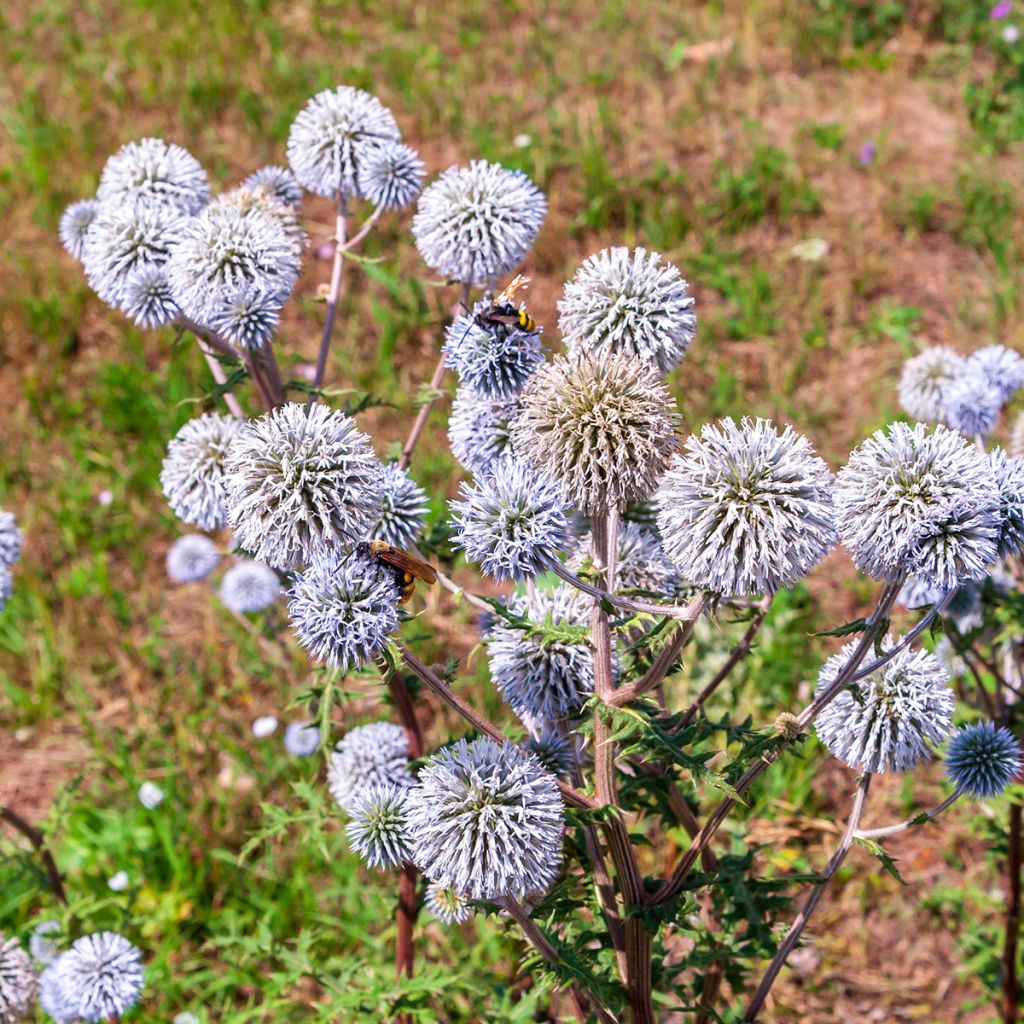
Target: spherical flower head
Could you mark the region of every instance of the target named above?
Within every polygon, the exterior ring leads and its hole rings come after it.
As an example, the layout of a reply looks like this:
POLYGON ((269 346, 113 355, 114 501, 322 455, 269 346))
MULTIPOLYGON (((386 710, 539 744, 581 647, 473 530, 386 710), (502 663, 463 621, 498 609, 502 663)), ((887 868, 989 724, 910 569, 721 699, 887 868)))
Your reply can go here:
POLYGON ((651 368, 628 354, 603 354, 596 356, 580 353, 573 357, 560 357, 540 367, 521 397, 521 413, 513 428, 513 450, 551 481, 561 484, 569 503, 585 514, 601 514, 647 497, 657 484, 676 446, 675 430, 678 419, 670 393, 651 368))
POLYGON ((349 811, 350 817, 346 832, 353 850, 370 866, 385 870, 401 867, 404 862, 411 862, 412 856, 406 822, 405 804, 409 788, 391 783, 372 783, 363 790, 355 794, 349 811))
POLYGON ((84 199, 71 203, 64 211, 59 222, 58 235, 65 250, 77 260, 81 260, 85 238, 99 210, 99 204, 96 199, 84 199))
POLYGON ((967 360, 969 370, 974 374, 980 375, 988 384, 997 397, 997 403, 1001 405, 1010 399, 1014 393, 1024 385, 1024 358, 1018 352, 1000 345, 990 345, 976 351, 967 360))
POLYGON ((486 474, 496 459, 512 452, 511 436, 513 423, 520 413, 517 401, 495 401, 479 396, 472 388, 462 385, 457 389, 448 423, 448 436, 453 455, 466 470, 476 475, 486 474))
POLYGON ((258 217, 268 217, 277 222, 289 240, 296 258, 300 259, 308 239, 299 217, 298 207, 282 200, 267 186, 252 188, 241 185, 221 194, 216 201, 217 206, 227 208, 242 216, 253 214, 258 217))
POLYGON ((174 583, 183 584, 197 582, 206 578, 219 563, 221 556, 216 544, 209 538, 198 534, 189 534, 177 539, 168 551, 166 558, 166 568, 168 576, 174 583))
MULTIPOLYGON (((665 553, 661 539, 655 531, 637 522, 623 521, 619 527, 616 566, 616 591, 640 591, 655 595, 673 594, 677 590, 678 579, 677 572, 665 553)), ((591 568, 592 536, 588 531, 580 539, 566 563, 568 568, 577 574, 587 568, 591 568)))
POLYGON ((124 312, 139 326, 146 329, 155 329, 173 322, 181 312, 175 299, 164 267, 147 267, 133 273, 126 279, 118 307, 124 312))
POLYGON ((448 328, 443 348, 448 366, 454 369, 463 383, 485 398, 497 401, 511 399, 520 391, 543 360, 539 331, 524 331, 517 326, 494 323, 483 324, 476 318, 491 304, 484 302, 476 305, 470 315, 460 317, 448 328))
POLYGON ((389 464, 384 467, 381 504, 382 508, 380 518, 370 533, 370 537, 400 548, 410 547, 421 532, 428 506, 425 490, 409 476, 407 472, 395 464, 389 464))
POLYGON ((342 809, 352 814, 360 796, 371 787, 392 787, 407 789, 416 783, 409 769, 409 752, 408 739, 402 726, 386 721, 379 721, 351 729, 338 743, 328 762, 328 783, 331 794, 342 809))
POLYGON ((936 422, 945 421, 945 393, 952 383, 967 373, 967 361, 953 350, 940 346, 935 346, 908 360, 903 367, 899 384, 898 394, 900 403, 909 416, 918 421, 936 422))
POLYGON ((150 781, 144 781, 139 788, 138 793, 138 798, 141 804, 148 810, 153 810, 161 804, 165 797, 164 791, 154 783, 150 781))
POLYGON ((265 190, 280 202, 289 206, 299 206, 303 196, 303 190, 297 179, 289 169, 280 166, 268 165, 258 169, 246 178, 242 187, 252 192, 265 190))
MULTIPOLYGON (((959 586, 945 606, 943 613, 945 619, 952 622, 960 633, 967 633, 981 626, 983 622, 983 601, 984 581, 970 581, 959 586)), ((947 595, 941 587, 936 586, 926 578, 911 576, 907 580, 897 597, 897 602, 909 609, 917 609, 928 608, 937 604, 947 595)))
POLYGON ((530 250, 546 215, 547 205, 545 197, 524 173, 483 161, 474 161, 467 167, 452 166, 422 192, 412 226, 416 245, 424 261, 436 272, 446 279, 463 283, 481 285, 505 275, 519 264, 530 250))
POLYGON ((219 590, 219 595, 224 604, 232 611, 242 614, 262 611, 274 604, 281 595, 281 585, 277 573, 267 565, 256 561, 242 560, 233 565, 223 576, 219 590))
POLYGON ((73 1024, 78 1020, 77 1007, 72 998, 65 995, 60 983, 58 959, 43 970, 39 977, 38 992, 39 1003, 44 1012, 58 1024, 73 1024))
POLYGON ((414 149, 398 142, 386 142, 368 150, 364 158, 360 161, 356 178, 357 189, 359 194, 374 205, 386 210, 397 210, 410 205, 422 191, 425 174, 425 166, 414 149))
POLYGON ((288 569, 298 564, 310 564, 366 535, 380 516, 384 471, 366 435, 357 430, 354 419, 321 403, 310 406, 290 402, 245 425, 237 436, 224 462, 228 520, 239 546, 274 568, 288 569))
POLYGON ((392 113, 373 94, 348 86, 340 86, 333 90, 326 90, 314 96, 297 116, 290 129, 287 146, 289 164, 302 186, 317 195, 332 197, 339 193, 344 196, 362 196, 356 179, 364 161, 382 144, 400 141, 400 133, 392 113))
POLYGON ((983 722, 962 728, 953 736, 946 754, 946 775, 955 786, 971 797, 989 799, 1000 795, 1020 774, 1024 767, 1020 744, 1008 728, 989 722, 983 722))
POLYGON ((241 353, 257 350, 272 339, 279 325, 281 309, 288 296, 287 292, 276 290, 268 290, 258 285, 245 285, 220 297, 208 312, 206 324, 241 353))
POLYGON ((2 611, 10 599, 13 593, 13 576, 11 570, 6 566, 0 565, 0 611, 2 611))
POLYGON ((999 496, 1000 522, 998 542, 998 555, 1001 560, 1016 557, 1024 546, 1024 459, 1011 457, 1001 448, 995 448, 988 456, 996 481, 999 496))
POLYGON ((15 1024, 26 1019, 30 1016, 37 985, 37 974, 29 956, 16 939, 6 938, 0 932, 0 1024, 15 1024))
POLYGON ((102 171, 96 199, 105 206, 138 206, 150 208, 165 207, 189 216, 196 214, 210 201, 210 187, 206 174, 199 162, 183 147, 154 138, 145 138, 137 142, 129 142, 109 158, 102 171))
POLYGON ((296 573, 290 590, 288 610, 293 629, 300 643, 315 661, 324 662, 344 673, 369 661, 381 651, 401 620, 398 608, 399 594, 393 574, 372 558, 334 554, 316 562, 307 571, 296 573))
POLYGON ((253 721, 252 726, 252 732, 254 737, 258 739, 263 739, 272 735, 276 730, 279 724, 278 719, 274 716, 260 716, 253 721))
MULTIPOLYGON (((593 665, 591 648, 585 638, 542 642, 541 638, 516 629, 502 619, 495 623, 486 638, 492 680, 506 701, 521 718, 552 721, 572 715, 579 709, 593 691, 593 665)), ((527 606, 514 602, 511 610, 525 613, 530 621, 555 625, 583 626, 589 622, 589 602, 580 597, 580 592, 567 586, 551 590, 541 590, 527 606)))
POLYGON ((421 769, 419 785, 410 792, 407 803, 407 820, 416 864, 428 879, 473 899, 496 900, 536 889, 547 889, 556 880, 562 863, 563 805, 554 776, 547 772, 536 757, 513 744, 499 745, 487 736, 468 743, 463 739, 440 751, 421 769))
POLYGON ((59 935, 63 929, 58 921, 50 919, 40 922, 34 929, 29 938, 29 950, 34 960, 41 965, 50 965, 59 955, 59 948, 55 940, 47 936, 59 935))
POLYGON ((286 726, 284 734, 284 745, 286 750, 291 756, 303 758, 310 757, 317 752, 320 742, 320 731, 317 725, 309 720, 298 720, 290 723, 286 726))
POLYGON ((0 565, 10 567, 17 561, 21 553, 23 542, 23 537, 13 513, 0 509, 0 565))
POLYGON ((143 986, 143 970, 140 951, 125 938, 117 933, 105 931, 84 936, 74 942, 68 951, 58 960, 57 983, 69 1004, 81 1020, 93 1024, 123 1015, 139 1001, 143 986))
POLYGON ((244 424, 235 416, 207 413, 189 420, 169 443, 160 474, 161 487, 171 509, 180 520, 204 530, 218 530, 226 523, 226 495, 223 466, 228 450, 244 424))
POLYGON ((683 453, 674 458, 660 488, 658 524, 667 556, 690 583, 726 596, 772 594, 804 577, 835 545, 834 509, 830 489, 832 474, 806 438, 787 427, 781 432, 767 419, 745 419, 739 424, 730 418, 704 426, 699 437, 688 438, 683 453))
POLYGON ((429 912, 437 919, 445 924, 462 924, 471 918, 475 912, 473 907, 468 899, 451 888, 432 882, 427 887, 424 898, 424 903, 429 912))
POLYGON ((661 255, 638 248, 615 247, 603 250, 587 259, 564 289, 559 306, 559 327, 570 352, 581 350, 593 354, 626 352, 649 364, 664 376, 680 363, 695 336, 696 317, 693 311, 694 300, 688 293, 688 285, 676 267, 664 261, 661 255))
POLYGON ((982 374, 968 372, 966 375, 950 383, 944 393, 945 421, 948 426, 970 437, 987 437, 993 429, 998 419, 1001 406, 1000 392, 991 385, 982 374))
POLYGON ((461 501, 451 502, 452 524, 456 532, 454 545, 465 550, 468 559, 479 564, 483 571, 497 580, 512 580, 519 582, 545 572, 549 561, 555 559, 568 542, 567 505, 558 486, 537 477, 531 469, 519 461, 507 458, 494 462, 490 472, 472 485, 462 483, 460 490, 461 501))
MULTIPOLYGON (((907 647, 895 654, 890 661, 859 682, 845 688, 825 707, 815 722, 816 734, 832 755, 856 770, 877 774, 908 771, 931 758, 931 746, 942 742, 950 734, 955 702, 946 671, 934 654, 907 647)), ((827 661, 820 672, 817 690, 819 696, 828 689, 848 662, 858 643, 853 641, 827 661)), ((887 636, 882 649, 889 652, 896 644, 887 636)))
POLYGON ((839 536, 858 569, 878 579, 889 579, 902 570, 921 577, 947 591, 966 581, 984 576, 997 556, 997 544, 1002 523, 996 481, 988 456, 957 433, 939 425, 932 430, 921 424, 894 423, 872 435, 852 453, 846 466, 838 472, 833 490, 839 536))
POLYGON ((574 742, 569 736, 564 735, 552 726, 543 726, 537 734, 529 739, 525 745, 526 749, 538 759, 544 768, 558 778, 569 779, 576 763, 574 742))

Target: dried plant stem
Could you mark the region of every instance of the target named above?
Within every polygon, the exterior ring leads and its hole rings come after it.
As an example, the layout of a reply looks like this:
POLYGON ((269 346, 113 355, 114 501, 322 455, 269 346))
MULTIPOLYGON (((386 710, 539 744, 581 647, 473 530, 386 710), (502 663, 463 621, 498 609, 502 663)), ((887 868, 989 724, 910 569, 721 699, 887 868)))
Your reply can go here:
MULTIPOLYGON (((215 354, 217 352, 234 359, 238 359, 238 353, 233 350, 229 344, 212 332, 182 314, 178 317, 176 322, 180 327, 189 331, 196 338, 197 344, 207 363, 215 382, 222 387, 227 383, 227 377, 215 354)), ((238 418, 244 419, 245 415, 237 399, 231 391, 224 391, 222 396, 226 405, 231 413, 238 418)))
POLYGON ((246 352, 245 360, 250 376, 258 388, 262 401, 268 410, 274 408, 276 404, 274 396, 270 387, 259 364, 257 355, 253 352, 246 352))
POLYGON ((845 831, 836 849, 822 874, 822 881, 816 885, 772 960, 746 1010, 742 1020, 747 1023, 755 1021, 777 977, 801 935, 828 886, 845 859, 854 841, 870 785, 871 777, 870 773, 863 776, 856 791, 845 831))
POLYGON ((935 807, 898 823, 888 826, 871 829, 858 830, 853 838, 869 840, 881 838, 897 834, 926 823, 942 813, 957 800, 961 797, 962 791, 957 789, 948 797, 935 807))
POLYGON ((1022 853, 1022 804, 1014 800, 1009 807, 1009 820, 1005 930, 1001 974, 1003 997, 1003 1024, 1017 1024, 1019 1017, 1020 992, 1017 966, 1017 953, 1021 923, 1022 853))
POLYGON ((260 353, 266 372, 267 380, 275 399, 275 404, 280 405, 285 401, 285 389, 276 356, 268 339, 261 347, 260 353))
POLYGON ((68 901, 60 873, 46 843, 45 838, 41 832, 32 826, 19 815, 8 807, 0 805, 0 820, 5 821, 27 838, 40 857, 51 888, 59 902, 66 906, 68 901))
POLYGON ((320 344, 312 390, 306 404, 311 405, 317 400, 325 378, 327 361, 341 292, 342 274, 346 241, 347 213, 345 197, 339 192, 337 200, 336 220, 334 241, 335 245, 331 277, 327 299, 325 322, 320 344))

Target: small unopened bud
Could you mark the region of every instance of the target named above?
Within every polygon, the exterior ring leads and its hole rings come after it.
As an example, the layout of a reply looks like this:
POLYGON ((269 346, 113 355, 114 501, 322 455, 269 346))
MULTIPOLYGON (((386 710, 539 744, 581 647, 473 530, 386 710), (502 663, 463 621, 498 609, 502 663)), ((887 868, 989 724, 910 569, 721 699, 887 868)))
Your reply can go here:
POLYGON ((799 735, 801 730, 798 718, 794 715, 788 712, 782 712, 776 719, 774 725, 775 734, 790 742, 796 739, 799 735))

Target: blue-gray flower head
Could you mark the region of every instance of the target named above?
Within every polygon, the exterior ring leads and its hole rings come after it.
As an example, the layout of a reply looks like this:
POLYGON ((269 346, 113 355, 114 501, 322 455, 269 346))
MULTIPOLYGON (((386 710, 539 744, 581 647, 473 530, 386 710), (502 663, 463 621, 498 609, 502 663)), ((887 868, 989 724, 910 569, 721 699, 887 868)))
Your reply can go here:
POLYGON ((351 729, 338 743, 328 762, 328 783, 331 794, 342 809, 351 813, 360 795, 372 786, 393 786, 404 790, 415 785, 415 779, 409 769, 409 748, 406 733, 400 725, 386 721, 379 721, 351 729))
POLYGON ((678 419, 671 394, 649 365, 626 353, 603 353, 593 356, 581 351, 572 357, 561 356, 540 366, 520 397, 521 412, 513 427, 513 447, 517 456, 530 462, 542 475, 561 485, 569 502, 584 514, 600 514, 646 498, 654 490, 677 444, 675 429, 678 419))
POLYGON ((383 143, 369 150, 359 164, 356 182, 359 194, 368 201, 386 210, 402 209, 414 202, 421 192, 425 175, 425 167, 417 152, 410 147, 396 141, 383 143))
POLYGON ((474 915, 475 911, 470 901, 464 896, 454 890, 432 881, 427 887, 424 898, 424 903, 428 911, 437 919, 445 924, 461 924, 468 920, 474 915))
POLYGON ((564 735, 552 726, 544 726, 536 735, 531 737, 525 744, 526 749, 538 758, 543 767, 557 777, 563 779, 569 779, 576 763, 574 741, 571 735, 564 735))
POLYGON ((664 262, 662 255, 637 248, 616 247, 603 250, 589 257, 565 286, 559 308, 559 327, 570 352, 580 349, 595 355, 604 352, 626 352, 653 366, 661 375, 667 374, 679 364, 694 339, 697 321, 693 311, 694 299, 689 295, 687 282, 674 265, 664 262))
POLYGON ((125 938, 117 933, 106 931, 82 936, 58 960, 57 982, 69 1005, 74 1007, 77 1016, 90 1024, 122 1016, 138 1002, 143 988, 143 970, 140 951, 125 938))
POLYGON ((292 626, 301 646, 307 649, 313 659, 346 672, 370 660, 384 648, 390 635, 399 626, 398 592, 393 576, 375 561, 357 556, 333 554, 313 564, 309 569, 295 575, 289 594, 290 599, 288 609, 292 626))
POLYGON ((126 280, 119 307, 137 325, 146 329, 156 329, 172 322, 180 315, 180 310, 174 298, 164 267, 147 267, 131 274, 126 280))
MULTIPOLYGON (((540 636, 528 636, 525 631, 513 628, 503 619, 496 621, 486 638, 491 677, 504 699, 521 718, 551 721, 569 716, 578 711, 593 691, 593 665, 591 647, 584 636, 542 641, 540 636)), ((589 621, 589 601, 581 597, 579 591, 569 587, 560 587, 553 590, 540 590, 528 605, 515 601, 510 605, 515 612, 524 612, 531 621, 552 626, 585 626, 589 621)))
POLYGON ((941 422, 945 420, 945 393, 949 386, 967 372, 967 361, 953 350, 940 346, 935 346, 908 360, 903 367, 899 384, 898 395, 900 403, 909 416, 915 420, 930 422, 941 422))
POLYGON ((788 426, 780 433, 770 421, 743 419, 740 424, 729 418, 703 427, 699 437, 691 436, 664 476, 659 494, 658 524, 666 554, 688 582, 726 596, 770 594, 803 578, 836 544, 830 470, 805 438, 788 426))
POLYGON ((41 922, 35 927, 29 938, 29 950, 34 960, 41 965, 50 965, 59 955, 59 948, 57 942, 47 936, 60 935, 62 931, 61 925, 57 920, 49 919, 41 922))
MULTIPOLYGON (((844 689, 822 710, 815 723, 815 732, 832 755, 856 770, 878 774, 909 771, 932 756, 932 746, 943 742, 951 731, 955 701, 946 670, 933 653, 908 647, 895 654, 890 661, 858 683, 844 689)), ((847 663, 858 643, 852 641, 827 661, 820 672, 817 690, 818 696, 827 690, 847 663)), ((889 651, 896 645, 891 637, 886 637, 882 650, 889 651)))
POLYGON ((452 452, 464 469, 475 475, 486 474, 495 460, 512 452, 511 437, 512 426, 520 411, 517 401, 494 401, 481 397, 472 388, 461 386, 457 389, 448 423, 448 435, 452 452))
POLYGON ((137 142, 129 142, 108 159, 103 169, 96 198, 106 207, 127 206, 166 207, 187 215, 196 215, 210 200, 210 187, 206 174, 199 162, 183 147, 154 138, 145 138, 137 142))
POLYGON ((1011 457, 1001 448, 995 448, 988 456, 994 473, 999 496, 1000 524, 998 543, 998 555, 1002 560, 1016 557, 1024 546, 1024 459, 1011 457))
MULTIPOLYGON (((983 598, 984 580, 966 582, 958 587, 943 613, 944 618, 953 622, 959 632, 966 633, 980 626, 983 621, 983 598)), ((911 610, 929 608, 939 602, 945 595, 945 591, 925 578, 910 576, 901 589, 896 601, 911 610)))
POLYGON ((539 331, 525 331, 516 326, 495 323, 484 326, 477 322, 477 316, 491 305, 487 300, 476 305, 470 315, 459 317, 447 330, 443 348, 448 366, 455 370, 461 382, 483 397, 494 401, 511 399, 520 392, 543 359, 539 331))
POLYGON ((0 564, 0 612, 4 609, 13 594, 13 576, 10 568, 0 564))
POLYGON ((23 542, 23 536, 17 524, 14 514, 0 508, 0 565, 11 567, 20 558, 23 542))
POLYGON ((174 583, 183 584, 196 582, 206 578, 219 563, 221 557, 216 545, 210 538, 197 534, 191 534, 180 537, 173 543, 166 556, 166 568, 168 576, 174 583))
POLYGON ((487 736, 468 743, 463 739, 441 750, 421 769, 419 785, 410 792, 407 803, 407 819, 416 864, 428 879, 473 899, 492 900, 517 896, 526 891, 550 888, 561 868, 564 806, 554 776, 545 770, 536 757, 513 744, 499 745, 487 736))
POLYGON ((543 194, 524 173, 483 161, 472 161, 468 167, 452 166, 422 192, 412 226, 416 245, 424 261, 441 276, 451 281, 481 285, 505 275, 519 264, 529 251, 546 216, 547 203, 543 194))
POLYGON ((301 202, 303 195, 302 187, 292 172, 286 168, 274 165, 268 165, 258 169, 246 178, 243 183, 243 187, 253 192, 260 190, 266 190, 279 201, 290 206, 298 206, 301 202))
POLYGON ((226 524, 226 491, 224 479, 224 462, 230 447, 244 424, 234 416, 212 413, 207 413, 189 420, 168 444, 160 475, 160 483, 170 508, 181 521, 204 530, 218 530, 226 524))
POLYGON ((352 418, 321 403, 310 406, 290 402, 243 426, 224 461, 228 520, 239 546, 271 567, 285 569, 313 563, 365 537, 382 513, 383 468, 366 436, 358 430, 352 418))
POLYGON ((852 453, 846 466, 838 472, 833 490, 839 536, 858 569, 878 579, 889 579, 902 570, 921 577, 948 591, 964 582, 984 576, 997 556, 997 544, 1002 525, 997 484, 988 457, 958 433, 940 425, 931 430, 923 424, 894 423, 870 436, 852 453))
POLYGON ((1020 774, 1024 766, 1019 742, 1007 728, 990 722, 981 722, 961 729, 953 736, 946 753, 946 773, 951 782, 967 795, 977 798, 988 799, 1000 795, 1020 774))
POLYGON ((1000 393, 981 374, 969 372, 949 384, 944 393, 945 423, 952 428, 972 438, 976 436, 988 437, 998 420, 1001 407, 1000 393))
POLYGON ((479 564, 484 572, 498 580, 512 580, 519 582, 545 572, 548 560, 556 559, 568 542, 567 505, 558 486, 544 480, 522 463, 505 457, 494 463, 488 473, 473 484, 463 483, 460 488, 461 501, 451 502, 452 524, 456 532, 454 545, 464 549, 468 559, 479 564))
POLYGON ((62 214, 58 229, 59 238, 66 251, 76 259, 81 260, 86 235, 99 210, 99 203, 94 199, 85 199, 71 203, 62 214))
POLYGON ((13 1024, 28 1019, 32 1011, 37 984, 37 973, 29 956, 15 938, 7 938, 0 932, 0 1024, 13 1024))
MULTIPOLYGON (((654 530, 635 522, 622 522, 619 530, 616 566, 616 591, 641 591, 656 595, 674 594, 678 586, 678 574, 666 554, 660 537, 654 530)), ((567 561, 567 567, 577 574, 585 568, 591 568, 592 535, 588 532, 581 537, 567 561)))
POLYGON ((370 533, 370 537, 401 548, 412 546, 422 530, 425 515, 429 508, 425 490, 404 471, 395 464, 389 464, 384 467, 381 516, 370 533))
POLYGON ((219 590, 220 598, 229 609, 237 613, 242 614, 261 611, 275 603, 282 593, 280 581, 276 573, 268 566, 257 561, 243 560, 233 565, 223 576, 219 590))
POLYGON ((271 341, 279 325, 281 309, 288 297, 288 292, 269 290, 257 285, 246 285, 222 296, 208 313, 205 324, 230 343, 237 351, 244 352, 259 349, 267 342, 271 341))
POLYGON ((60 984, 59 958, 43 970, 39 978, 38 993, 39 1004, 43 1011, 58 1024, 73 1024, 78 1020, 77 1007, 73 1000, 64 994, 60 984))
POLYGON ((413 861, 406 823, 405 803, 409 788, 391 783, 371 783, 355 795, 349 811, 351 818, 345 830, 353 850, 370 866, 385 870, 401 867, 403 863, 413 861))
POLYGON ((339 192, 346 196, 360 196, 357 175, 364 161, 382 144, 400 141, 400 132, 391 111, 370 93, 348 86, 340 86, 333 90, 325 90, 314 96, 297 116, 290 129, 287 146, 289 164, 303 187, 317 195, 332 197, 339 192))
POLYGON ((317 752, 320 742, 320 731, 316 723, 309 720, 297 720, 288 724, 285 730, 283 740, 286 751, 294 757, 310 757, 317 752))
POLYGON ((180 213, 169 207, 144 208, 125 205, 102 205, 85 237, 82 250, 83 268, 91 286, 100 298, 109 305, 120 308, 126 300, 129 282, 139 274, 165 268, 180 243, 187 221, 180 213))
POLYGON ((976 351, 967 359, 969 370, 983 377, 998 396, 999 404, 1003 404, 1011 398, 1014 393, 1024 385, 1024 358, 1018 352, 1001 345, 990 345, 976 351))

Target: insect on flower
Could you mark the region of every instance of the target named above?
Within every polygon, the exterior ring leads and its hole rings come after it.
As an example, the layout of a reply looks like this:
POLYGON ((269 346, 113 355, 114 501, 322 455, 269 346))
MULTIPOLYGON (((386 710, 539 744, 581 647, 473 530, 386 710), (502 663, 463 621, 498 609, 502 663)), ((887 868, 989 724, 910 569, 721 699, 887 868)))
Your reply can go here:
POLYGON ((470 326, 466 331, 466 336, 474 325, 485 331, 494 325, 513 327, 531 333, 537 332, 537 325, 533 318, 523 309, 516 306, 513 300, 516 294, 528 287, 530 279, 523 275, 517 275, 507 287, 493 300, 488 308, 472 316, 470 326))
POLYGON ((392 545, 380 540, 371 540, 359 543, 355 550, 358 555, 369 559, 385 567, 393 573, 396 585, 400 592, 399 603, 407 603, 413 594, 416 580, 421 580, 432 586, 437 580, 437 573, 432 566, 392 545))

